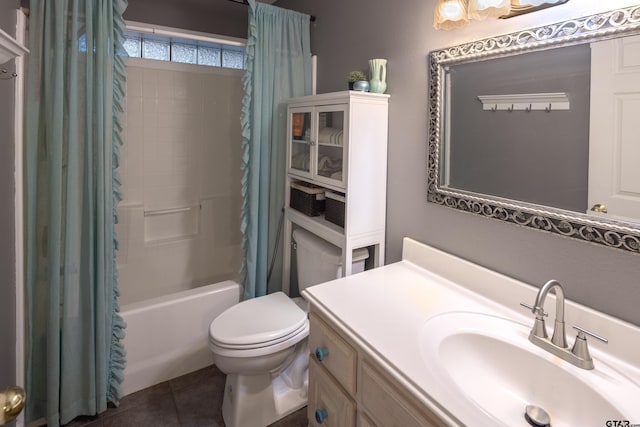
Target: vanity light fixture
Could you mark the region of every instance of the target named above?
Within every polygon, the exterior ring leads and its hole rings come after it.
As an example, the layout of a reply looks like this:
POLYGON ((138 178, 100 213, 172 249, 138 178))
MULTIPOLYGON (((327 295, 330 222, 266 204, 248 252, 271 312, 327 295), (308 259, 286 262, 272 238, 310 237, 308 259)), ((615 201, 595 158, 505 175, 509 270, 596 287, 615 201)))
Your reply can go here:
POLYGON ((443 29, 447 30, 464 26, 469 23, 467 5, 467 0, 438 0, 434 14, 434 27, 437 29, 443 29))
POLYGON ((433 26, 437 29, 443 29, 447 30, 464 26, 469 23, 469 19, 482 20, 489 18, 508 18, 565 3, 569 0, 438 0, 435 8, 433 26))
POLYGON ((481 20, 488 18, 498 18, 511 12, 511 0, 469 0, 468 17, 472 19, 481 20))

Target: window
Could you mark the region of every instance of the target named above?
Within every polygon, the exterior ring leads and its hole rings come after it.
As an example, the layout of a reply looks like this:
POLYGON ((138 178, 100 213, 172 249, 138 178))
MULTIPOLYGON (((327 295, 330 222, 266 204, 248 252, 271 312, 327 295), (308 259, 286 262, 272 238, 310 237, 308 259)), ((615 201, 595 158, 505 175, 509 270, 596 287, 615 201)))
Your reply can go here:
POLYGON ((130 57, 142 58, 173 62, 194 64, 235 69, 246 69, 246 51, 245 47, 191 40, 184 38, 178 38, 127 31, 125 35, 124 47, 130 57))

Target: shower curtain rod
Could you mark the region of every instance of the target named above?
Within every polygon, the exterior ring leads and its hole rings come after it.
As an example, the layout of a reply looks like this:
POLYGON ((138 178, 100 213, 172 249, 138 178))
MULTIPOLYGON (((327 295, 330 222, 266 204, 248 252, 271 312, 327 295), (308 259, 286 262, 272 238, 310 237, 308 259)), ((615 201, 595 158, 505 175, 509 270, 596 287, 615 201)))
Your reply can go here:
MULTIPOLYGON (((249 5, 248 1, 246 0, 227 0, 229 1, 240 4, 249 5)), ((316 17, 312 15, 310 17, 310 21, 313 22, 317 21, 316 20, 316 17)))

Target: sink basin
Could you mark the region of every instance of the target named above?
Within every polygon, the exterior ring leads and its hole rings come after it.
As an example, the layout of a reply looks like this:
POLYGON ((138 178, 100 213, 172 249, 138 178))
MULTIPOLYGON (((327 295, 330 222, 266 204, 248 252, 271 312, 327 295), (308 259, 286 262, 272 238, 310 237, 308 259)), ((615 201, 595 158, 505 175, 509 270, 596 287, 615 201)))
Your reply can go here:
POLYGON ((551 427, 570 426, 605 426, 607 420, 627 420, 640 423, 640 410, 637 403, 640 399, 640 387, 619 371, 594 357, 595 370, 582 370, 528 342, 530 326, 490 315, 466 312, 451 312, 434 317, 425 323, 420 338, 421 355, 429 377, 433 397, 446 409, 465 424, 477 426, 529 426, 524 417, 526 405, 535 405, 545 410, 551 418, 551 427))

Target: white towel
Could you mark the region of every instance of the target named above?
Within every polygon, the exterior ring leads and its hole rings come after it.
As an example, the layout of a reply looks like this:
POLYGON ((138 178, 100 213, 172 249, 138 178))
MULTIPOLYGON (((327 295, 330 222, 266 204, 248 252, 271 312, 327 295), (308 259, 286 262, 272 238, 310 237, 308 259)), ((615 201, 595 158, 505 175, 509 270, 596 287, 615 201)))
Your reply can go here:
POLYGON ((328 128, 323 128, 319 129, 318 134, 318 142, 322 144, 342 145, 343 141, 343 130, 341 129, 326 127, 328 128))

